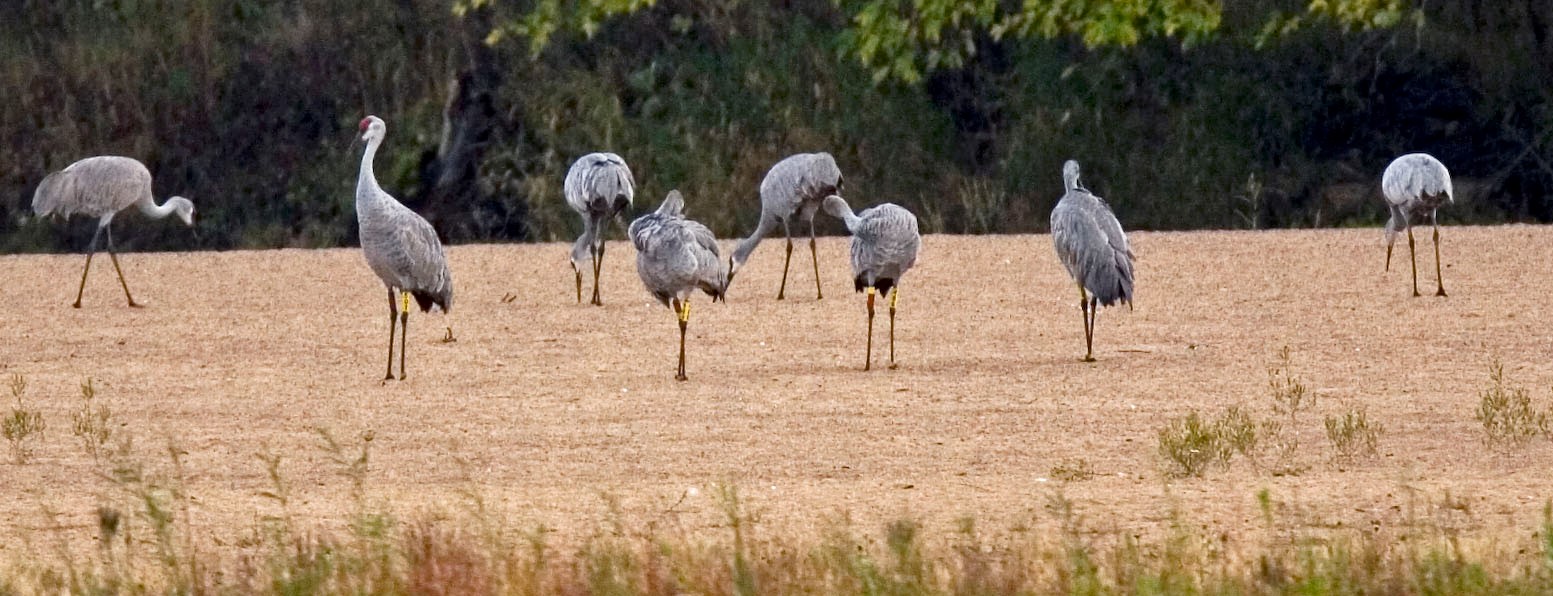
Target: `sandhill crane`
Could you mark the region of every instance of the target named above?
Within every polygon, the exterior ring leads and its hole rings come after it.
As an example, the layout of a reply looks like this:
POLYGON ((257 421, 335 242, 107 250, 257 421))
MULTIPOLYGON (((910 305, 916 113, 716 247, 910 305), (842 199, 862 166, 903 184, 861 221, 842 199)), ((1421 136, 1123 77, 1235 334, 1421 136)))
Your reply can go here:
POLYGON ((670 192, 656 211, 637 218, 629 225, 628 234, 637 251, 637 267, 639 276, 648 290, 658 301, 674 310, 678 318, 680 333, 679 361, 676 380, 687 380, 685 365, 685 338, 690 312, 689 296, 698 289, 713 297, 714 302, 723 297, 728 278, 714 237, 708 228, 683 216, 684 200, 678 190, 670 192))
POLYGON ((1051 231, 1056 252, 1069 274, 1079 285, 1086 340, 1086 362, 1094 361, 1092 346, 1095 320, 1100 305, 1111 306, 1119 301, 1131 305, 1133 297, 1133 255, 1120 223, 1102 198, 1091 193, 1080 184, 1080 167, 1076 161, 1067 160, 1062 168, 1066 192, 1051 214, 1051 231))
POLYGON ((117 260, 110 225, 116 214, 132 205, 151 218, 160 219, 174 213, 187 225, 193 225, 194 206, 190 200, 179 196, 170 197, 159 206, 154 203, 150 173, 142 163, 133 158, 116 156, 98 156, 83 159, 44 178, 35 191, 32 206, 37 215, 67 218, 76 213, 98 218, 98 224, 87 250, 88 255, 73 308, 80 308, 88 271, 100 236, 106 234, 109 254, 131 307, 141 307, 132 298, 117 260))
POLYGON ((817 299, 822 299, 817 258, 815 250, 814 215, 827 195, 841 193, 843 181, 842 175, 833 157, 827 152, 792 155, 780 161, 771 168, 760 185, 762 212, 759 224, 751 236, 738 243, 729 260, 729 281, 737 273, 764 236, 780 222, 786 236, 786 253, 782 280, 777 299, 783 299, 793 246, 791 238, 790 220, 796 215, 809 225, 811 254, 814 265, 817 299))
POLYGON ((868 335, 864 370, 871 368, 871 349, 875 291, 888 296, 890 320, 890 368, 895 368, 894 349, 894 323, 899 291, 899 280, 915 263, 920 244, 917 218, 909 211, 892 203, 884 203, 855 214, 840 196, 829 195, 822 204, 828 213, 842 220, 852 235, 850 251, 855 288, 858 292, 866 292, 868 317, 868 335))
POLYGON ((1413 296, 1420 296, 1417 285, 1415 243, 1409 220, 1411 215, 1427 213, 1434 228, 1433 236, 1437 269, 1437 296, 1446 296, 1441 275, 1437 208, 1446 202, 1453 202, 1453 190, 1449 172, 1439 160, 1425 153, 1412 153, 1397 158, 1388 165, 1383 174, 1382 189, 1391 215, 1386 226, 1387 256, 1385 269, 1389 272, 1389 265, 1396 234, 1405 229, 1408 235, 1413 284, 1413 296))
MULTIPOLYGON (((372 161, 386 133, 386 124, 377 116, 368 116, 360 122, 361 139, 367 143, 360 166, 355 206, 358 220, 360 241, 367 263, 387 287, 390 310, 390 335, 386 381, 393 379, 393 345, 396 317, 400 327, 400 380, 405 379, 405 353, 410 300, 412 295, 423 312, 429 312, 434 304, 445 313, 449 311, 453 297, 451 277, 442 246, 433 228, 426 220, 400 203, 380 187, 374 175, 372 161)), ((451 341, 451 328, 444 340, 451 341)))
POLYGON ((571 261, 576 278, 577 300, 581 303, 582 289, 582 274, 579 264, 591 256, 594 282, 591 304, 602 305, 598 286, 605 245, 605 235, 609 222, 632 204, 634 190, 632 173, 622 157, 613 153, 591 153, 578 159, 570 168, 564 182, 564 193, 568 204, 583 217, 584 231, 574 244, 571 254, 571 261))

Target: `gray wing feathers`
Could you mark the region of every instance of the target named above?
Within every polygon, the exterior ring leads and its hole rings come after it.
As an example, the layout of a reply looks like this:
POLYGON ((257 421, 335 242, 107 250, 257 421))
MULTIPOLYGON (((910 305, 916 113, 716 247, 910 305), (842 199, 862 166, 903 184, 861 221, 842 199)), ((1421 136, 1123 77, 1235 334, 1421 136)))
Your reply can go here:
POLYGON ((842 175, 833 157, 824 152, 793 155, 780 161, 772 167, 760 185, 760 192, 764 211, 783 217, 788 217, 798 209, 802 203, 820 201, 827 195, 839 192, 841 184, 842 175))
POLYGON ((1076 280, 1103 305, 1110 306, 1118 301, 1130 303, 1133 297, 1133 254, 1118 220, 1101 199, 1080 189, 1066 193, 1052 213, 1051 228, 1054 245, 1060 259, 1072 278, 1076 280))
POLYGON ((405 291, 425 293, 436 297, 450 310, 452 302, 452 282, 443 247, 431 225, 420 216, 394 200, 384 209, 363 220, 362 246, 370 267, 388 286, 405 291))
POLYGON ((1444 195, 1448 200, 1453 201, 1453 190, 1449 172, 1442 163, 1430 155, 1419 153, 1415 153, 1402 156, 1393 161, 1384 171, 1382 185, 1383 193, 1389 203, 1404 207, 1423 198, 1444 195))
POLYGON ((672 297, 686 297, 691 291, 700 290, 717 295, 726 288, 726 270, 712 232, 702 224, 681 217, 676 206, 673 214, 665 213, 663 209, 640 217, 631 224, 628 231, 631 240, 638 251, 637 262, 639 275, 647 289, 662 303, 667 304, 672 297))
POLYGON ((49 175, 39 185, 34 194, 33 211, 40 216, 52 215, 62 217, 78 214, 97 217, 113 214, 141 200, 152 200, 151 175, 144 165, 132 158, 115 156, 98 156, 77 161, 63 170, 49 175))
POLYGON ((579 158, 570 168, 564 182, 564 191, 568 204, 579 213, 597 213, 614 214, 616 200, 621 198, 628 207, 634 199, 634 185, 632 173, 623 158, 613 153, 592 153, 579 158))
POLYGON ((865 210, 852 219, 847 219, 848 227, 854 236, 851 245, 851 258, 854 275, 863 277, 870 284, 879 279, 897 280, 914 265, 920 246, 920 237, 917 219, 907 210, 894 204, 886 203, 865 210))

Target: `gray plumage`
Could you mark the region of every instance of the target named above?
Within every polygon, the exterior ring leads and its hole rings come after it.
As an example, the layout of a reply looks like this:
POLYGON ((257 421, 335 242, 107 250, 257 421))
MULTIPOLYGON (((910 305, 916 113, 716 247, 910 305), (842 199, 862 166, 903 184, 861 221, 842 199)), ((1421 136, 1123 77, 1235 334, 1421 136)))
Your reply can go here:
MULTIPOLYGON (((392 379, 392 362, 395 313, 407 332, 408 306, 394 299, 404 293, 413 296, 422 312, 429 312, 434 304, 445 313, 450 310, 453 300, 452 281, 443 248, 432 226, 423 218, 399 202, 381 188, 375 178, 372 161, 386 133, 386 124, 376 116, 369 116, 361 121, 361 139, 368 143, 360 166, 355 206, 358 220, 360 242, 367 263, 388 289, 390 312, 389 372, 384 380, 392 379)), ((404 335, 401 335, 400 379, 404 379, 404 335)))
POLYGON ((564 181, 564 192, 568 205, 583 217, 584 230, 573 246, 570 259, 576 276, 577 298, 581 303, 582 272, 580 264, 591 257, 594 276, 592 304, 601 305, 598 285, 605 245, 605 234, 610 221, 631 206, 634 196, 633 176, 626 162, 618 154, 601 152, 585 155, 572 164, 564 181))
POLYGON ((88 257, 74 306, 79 309, 87 272, 100 235, 106 234, 109 252, 130 306, 141 306, 133 300, 117 261, 110 225, 116 214, 132 205, 151 218, 160 219, 175 213, 186 225, 193 225, 194 205, 188 199, 178 196, 170 197, 160 205, 155 204, 152 192, 152 176, 144 165, 134 158, 115 156, 96 156, 77 161, 63 170, 48 175, 35 190, 32 205, 36 215, 66 218, 78 214, 98 218, 97 228, 87 250, 88 257))
POLYGON ((689 297, 698 290, 713 296, 713 302, 722 299, 728 279, 714 236, 704 225, 683 217, 684 201, 679 191, 673 190, 656 211, 638 218, 629 225, 628 234, 637 252, 637 268, 639 276, 649 292, 661 303, 675 310, 680 326, 680 357, 676 379, 685 380, 684 338, 689 316, 689 297))
POLYGON ((1390 214, 1385 230, 1387 246, 1386 270, 1388 271, 1395 238, 1403 230, 1407 230, 1413 275, 1413 295, 1418 296, 1415 249, 1415 244, 1410 225, 1410 218, 1414 215, 1427 214, 1434 229, 1434 239, 1437 268, 1437 296, 1446 296, 1440 272, 1439 231, 1437 220, 1437 210, 1442 204, 1454 202, 1452 184, 1448 170, 1439 160, 1425 153, 1412 153, 1397 158, 1383 171, 1382 188, 1390 214))
POLYGON ((829 195, 822 204, 827 212, 843 221, 852 235, 850 246, 850 258, 856 292, 866 292, 869 322, 868 347, 865 356, 865 371, 871 367, 871 335, 874 312, 874 291, 889 298, 890 318, 890 366, 894 369, 894 322, 900 278, 915 264, 920 244, 917 218, 909 210, 887 202, 855 214, 840 196, 829 195))
POLYGON ((1076 161, 1068 160, 1063 167, 1065 193, 1051 214, 1051 230, 1054 246, 1060 260, 1081 291, 1081 309, 1084 314, 1086 342, 1086 361, 1093 360, 1092 344, 1095 314, 1100 306, 1111 306, 1119 302, 1131 305, 1133 297, 1133 266, 1134 256, 1120 223, 1104 200, 1085 189, 1080 182, 1080 167, 1076 161))
POLYGON ((771 168, 760 185, 762 208, 761 218, 755 231, 747 238, 738 243, 729 260, 729 280, 736 274, 765 235, 778 225, 782 225, 787 240, 783 276, 777 299, 783 299, 792 250, 791 221, 795 215, 809 225, 811 254, 814 264, 817 299, 822 298, 818 269, 813 218, 826 196, 840 193, 843 185, 843 177, 833 157, 826 152, 795 154, 780 161, 771 168))

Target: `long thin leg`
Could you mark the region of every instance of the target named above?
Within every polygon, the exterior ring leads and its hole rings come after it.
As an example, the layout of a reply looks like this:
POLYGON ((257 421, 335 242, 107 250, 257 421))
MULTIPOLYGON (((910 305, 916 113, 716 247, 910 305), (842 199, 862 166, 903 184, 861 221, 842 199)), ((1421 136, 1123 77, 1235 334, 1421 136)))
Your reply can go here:
POLYGON ((895 370, 896 366, 894 355, 895 348, 894 335, 894 325, 899 292, 899 286, 895 286, 891 292, 889 306, 889 332, 890 336, 889 345, 890 368, 895 370))
POLYGON ((865 371, 870 370, 871 364, 872 329, 875 313, 874 305, 876 290, 873 286, 868 286, 865 290, 866 294, 868 319, 867 330, 867 347, 865 353, 865 371))
POLYGON ((1089 303, 1088 325, 1087 326, 1090 331, 1087 343, 1087 361, 1093 362, 1092 348, 1093 338, 1095 330, 1099 304, 1097 299, 1091 296, 1089 303))
POLYGON ((594 278, 592 299, 590 304, 601 306, 602 304, 599 291, 599 280, 605 248, 604 242, 600 240, 595 251, 594 262, 594 278))
POLYGON ((582 286, 582 277, 581 270, 577 268, 575 263, 573 263, 575 277, 576 289, 577 303, 581 304, 582 286))
POLYGON ((116 257, 114 244, 110 227, 103 227, 107 238, 108 248, 109 254, 127 298, 129 307, 141 307, 142 305, 135 302, 132 297, 128 288, 116 257))
POLYGON ((782 280, 777 299, 780 300, 784 299, 785 291, 785 283, 787 279, 791 256, 793 247, 790 235, 786 238, 786 256, 784 262, 784 267, 782 280))
POLYGON ((811 251, 811 255, 813 263, 817 296, 817 300, 823 299, 817 257, 815 231, 813 220, 811 218, 809 222, 810 234, 809 244, 811 251))
POLYGON ((1437 279, 1438 289, 1436 295, 1442 297, 1447 296, 1446 292, 1443 287, 1443 279, 1440 260, 1439 231, 1437 220, 1432 214, 1431 218, 1434 226, 1433 238, 1436 258, 1437 279))
POLYGON ((393 369, 394 342, 395 336, 398 311, 396 303, 396 298, 395 293, 391 287, 388 291, 388 297, 390 309, 390 340, 388 343, 388 360, 387 371, 383 381, 394 380, 393 369))
POLYGON ((1413 296, 1418 297, 1422 295, 1418 290, 1416 276, 1416 264, 1415 243, 1413 233, 1409 227, 1408 235, 1410 254, 1410 259, 1412 267, 1413 291, 1413 296))
POLYGON ((1389 264, 1391 260, 1392 255, 1393 245, 1388 242, 1387 251, 1386 262, 1384 271, 1389 273, 1389 264))
POLYGON ((1081 311, 1084 321, 1084 327, 1086 343, 1086 355, 1082 360, 1086 362, 1094 362, 1092 352, 1093 322, 1091 314, 1091 301, 1084 287, 1080 283, 1081 303, 1081 311))
POLYGON ((82 296, 84 292, 84 285, 86 281, 92 257, 95 252, 98 240, 104 228, 99 226, 94 234, 87 250, 88 255, 85 266, 83 270, 81 282, 78 291, 78 295, 72 306, 80 309, 82 296))
POLYGON ((406 377, 405 363, 406 355, 406 349, 410 295, 408 292, 402 292, 402 309, 400 313, 400 374, 399 379, 403 381, 406 377))
POLYGON ((685 340, 690 310, 688 300, 683 300, 675 299, 673 303, 678 320, 680 332, 679 362, 676 376, 676 380, 682 381, 689 380, 686 371, 685 340))

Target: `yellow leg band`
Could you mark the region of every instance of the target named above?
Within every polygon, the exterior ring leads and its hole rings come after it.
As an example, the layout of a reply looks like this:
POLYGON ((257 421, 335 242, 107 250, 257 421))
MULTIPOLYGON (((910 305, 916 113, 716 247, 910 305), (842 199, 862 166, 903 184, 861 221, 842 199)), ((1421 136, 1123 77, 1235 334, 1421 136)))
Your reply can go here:
POLYGON ((899 292, 899 287, 892 288, 890 299, 890 308, 895 309, 897 305, 899 292))
POLYGON ((402 292, 401 295, 402 298, 401 303, 401 308, 402 312, 408 313, 410 310, 411 293, 407 292, 402 292))
POLYGON ((678 314, 680 322, 688 322, 690 315, 690 302, 687 300, 681 300, 681 309, 678 314))
POLYGON ((872 286, 865 287, 865 295, 874 295, 876 292, 876 288, 872 286))

